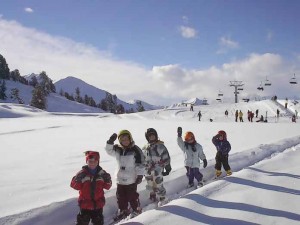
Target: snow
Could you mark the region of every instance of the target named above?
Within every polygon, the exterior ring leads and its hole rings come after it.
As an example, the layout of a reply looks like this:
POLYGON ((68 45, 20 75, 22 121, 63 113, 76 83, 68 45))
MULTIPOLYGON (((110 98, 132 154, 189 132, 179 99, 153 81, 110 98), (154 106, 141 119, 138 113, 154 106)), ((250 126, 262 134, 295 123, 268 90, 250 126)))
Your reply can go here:
MULTIPOLYGON (((69 114, 64 108, 68 105, 55 100, 59 112, 47 112, 24 105, 9 103, 0 103, 0 141, 1 145, 0 172, 1 181, 0 188, 1 203, 0 208, 0 225, 33 225, 37 224, 50 225, 74 224, 78 210, 77 203, 78 192, 69 187, 71 179, 85 163, 84 151, 90 149, 99 151, 101 155, 100 165, 113 176, 116 166, 115 159, 107 155, 103 148, 112 133, 125 129, 130 130, 137 145, 141 147, 147 143, 144 134, 147 128, 152 127, 158 131, 160 139, 164 141, 171 155, 172 170, 169 176, 165 177, 164 182, 170 202, 164 206, 157 208, 148 199, 148 193, 145 189, 145 180, 138 187, 142 207, 144 211, 140 216, 122 223, 127 224, 169 224, 177 225, 206 224, 300 224, 300 178, 299 174, 300 168, 300 123, 292 123, 290 118, 295 109, 299 111, 299 106, 289 101, 287 110, 282 105, 286 100, 279 100, 280 105, 268 99, 264 101, 234 104, 222 103, 213 105, 195 106, 192 112, 189 107, 173 107, 169 109, 148 111, 140 113, 117 115, 105 113, 84 113, 80 110, 69 114), (182 127, 184 132, 189 130, 194 132, 197 141, 202 145, 209 163, 205 169, 201 168, 206 184, 200 189, 186 191, 187 180, 183 163, 184 157, 176 142, 176 131, 178 126, 182 127), (232 176, 213 180, 216 149, 211 142, 211 138, 221 129, 226 131, 232 147, 229 159, 233 172, 232 176), (255 111, 257 108, 262 115, 268 114, 268 123, 248 123, 246 115, 247 110, 255 111), (234 113, 236 109, 244 111, 244 123, 234 122, 234 113), (278 122, 274 122, 277 108, 282 112, 278 122), (200 109, 203 115, 199 123, 197 115, 200 109), (229 118, 223 116, 226 108, 229 112, 229 118)), ((106 202, 104 210, 105 224, 109 224, 117 208, 115 193, 117 184, 113 182, 112 188, 105 192, 106 202)))

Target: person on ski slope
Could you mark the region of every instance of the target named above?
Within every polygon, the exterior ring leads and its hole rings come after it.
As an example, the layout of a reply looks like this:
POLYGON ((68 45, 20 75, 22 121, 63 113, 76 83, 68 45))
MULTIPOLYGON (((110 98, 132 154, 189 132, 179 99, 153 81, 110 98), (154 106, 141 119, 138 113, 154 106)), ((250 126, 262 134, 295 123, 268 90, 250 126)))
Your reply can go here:
POLYGON ((99 152, 93 151, 86 151, 85 153, 87 165, 83 166, 81 170, 72 178, 70 186, 74 189, 79 191, 79 196, 78 200, 80 211, 77 216, 77 220, 76 225, 88 225, 91 220, 94 225, 103 225, 104 221, 103 214, 103 208, 105 204, 104 189, 109 190, 112 185, 111 177, 109 173, 108 173, 99 166, 100 157, 99 152))
POLYGON ((197 186, 202 188, 203 184, 203 176, 201 172, 199 171, 200 165, 200 158, 203 162, 203 165, 204 169, 207 165, 207 162, 205 154, 204 154, 202 146, 198 143, 196 142, 195 137, 193 133, 189 131, 185 133, 184 137, 184 141, 183 142, 182 135, 182 128, 178 126, 177 131, 178 136, 177 138, 177 142, 179 147, 183 152, 185 156, 184 164, 187 171, 186 176, 187 174, 188 180, 188 187, 193 187, 194 185, 194 179, 196 179, 198 183, 197 186))
POLYGON ((140 206, 139 195, 137 192, 137 185, 141 183, 145 172, 144 161, 145 163, 143 152, 135 143, 130 132, 127 130, 121 130, 118 135, 116 133, 112 134, 107 143, 105 149, 108 155, 113 156, 116 158, 118 164, 117 173, 117 189, 116 194, 118 205, 118 215, 114 218, 116 221, 124 218, 128 216, 133 217, 143 212, 140 206), (114 141, 118 138, 119 144, 114 145, 114 141), (130 204, 132 211, 128 207, 128 202, 130 204))
POLYGON ((221 170, 222 164, 224 168, 228 177, 229 176, 233 173, 232 172, 228 162, 229 155, 230 149, 231 151, 231 146, 228 140, 227 139, 227 135, 225 131, 221 130, 219 130, 217 135, 216 135, 212 138, 212 142, 216 147, 217 151, 215 159, 216 161, 215 167, 216 171, 215 170, 216 176, 217 177, 218 177, 222 174, 221 170))
POLYGON ((166 203, 166 190, 163 184, 163 177, 169 174, 171 170, 170 161, 170 156, 168 151, 165 146, 163 141, 159 140, 157 132, 154 128, 148 128, 145 133, 145 137, 148 142, 142 149, 145 157, 145 165, 146 173, 145 178, 147 182, 146 189, 150 191, 150 199, 153 201, 159 200, 158 205, 160 206, 166 203))

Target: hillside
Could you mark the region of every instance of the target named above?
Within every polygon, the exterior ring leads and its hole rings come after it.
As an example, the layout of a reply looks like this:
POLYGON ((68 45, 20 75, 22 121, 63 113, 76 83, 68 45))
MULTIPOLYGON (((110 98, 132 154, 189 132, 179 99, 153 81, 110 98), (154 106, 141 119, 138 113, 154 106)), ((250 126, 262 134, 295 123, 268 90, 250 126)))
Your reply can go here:
MULTIPOLYGON (((75 96, 75 91, 77 87, 79 87, 81 95, 82 96, 87 95, 91 97, 95 100, 97 104, 103 99, 105 98, 108 92, 93 86, 77 78, 69 76, 69 77, 60 80, 54 83, 58 93, 61 90, 75 96)), ((122 104, 126 111, 127 110, 133 109, 135 113, 136 112, 138 108, 138 106, 137 102, 140 101, 143 106, 145 110, 152 110, 161 108, 162 107, 152 105, 147 103, 140 100, 135 100, 129 103, 121 100, 117 97, 117 104, 122 104)))

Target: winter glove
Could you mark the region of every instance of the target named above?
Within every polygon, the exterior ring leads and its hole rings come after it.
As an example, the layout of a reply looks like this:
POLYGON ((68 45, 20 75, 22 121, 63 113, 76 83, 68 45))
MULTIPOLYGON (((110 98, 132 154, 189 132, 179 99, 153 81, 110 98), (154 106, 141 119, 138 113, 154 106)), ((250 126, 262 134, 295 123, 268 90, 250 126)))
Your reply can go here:
POLYGON ((142 182, 143 176, 144 175, 138 175, 136 179, 136 184, 140 184, 142 182))
POLYGON ((177 130, 178 137, 181 137, 182 135, 182 128, 180 127, 178 127, 177 130))
POLYGON ((169 174, 172 169, 170 164, 167 164, 169 165, 165 165, 167 166, 165 167, 163 172, 162 173, 163 177, 164 176, 170 175, 169 174))
POLYGON ((78 173, 75 177, 75 181, 77 182, 81 182, 86 175, 84 172, 82 172, 78 173))
POLYGON ((102 176, 104 182, 106 183, 110 183, 111 181, 111 177, 109 173, 104 173, 102 176))
POLYGON ((107 144, 109 144, 113 145, 115 140, 117 139, 117 134, 115 133, 111 135, 111 136, 107 142, 107 144))
POLYGON ((203 168, 206 168, 207 166, 207 160, 205 158, 203 161, 203 168))

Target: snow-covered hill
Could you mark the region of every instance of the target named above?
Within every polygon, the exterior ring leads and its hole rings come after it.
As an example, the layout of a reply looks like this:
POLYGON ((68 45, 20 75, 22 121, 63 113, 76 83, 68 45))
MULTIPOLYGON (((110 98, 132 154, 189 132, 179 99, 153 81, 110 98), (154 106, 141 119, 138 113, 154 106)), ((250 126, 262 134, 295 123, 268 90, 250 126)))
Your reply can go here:
MULTIPOLYGON (((86 105, 71 101, 55 93, 50 93, 50 94, 47 98, 47 109, 45 109, 49 112, 59 112, 80 113, 97 113, 104 112, 104 111, 98 108, 91 107, 86 105)), ((33 87, 29 85, 25 85, 18 82, 11 81, 9 80, 5 80, 7 90, 6 91, 7 99, 5 100, 0 100, 0 103, 15 103, 17 102, 10 98, 10 94, 12 89, 17 88, 19 91, 19 95, 20 97, 23 101, 27 108, 30 103, 32 97, 32 93, 33 87)), ((15 116, 18 114, 14 114, 15 116)))
MULTIPOLYGON (((75 91, 77 87, 80 89, 81 96, 87 95, 94 98, 93 99, 96 101, 97 105, 101 100, 105 98, 107 93, 110 93, 108 92, 103 90, 95 87, 77 78, 69 76, 69 77, 60 80, 56 82, 55 81, 55 85, 57 92, 60 92, 60 90, 67 92, 71 95, 75 96, 75 91)), ((138 108, 138 106, 137 101, 141 102, 145 110, 150 110, 162 108, 159 106, 155 106, 139 100, 135 100, 129 103, 121 100, 117 97, 117 104, 122 104, 126 111, 132 109, 136 112, 138 108)))
MULTIPOLYGON (((77 200, 78 192, 69 187, 71 179, 85 162, 83 152, 88 149, 97 150, 101 155, 100 165, 114 177, 116 165, 115 159, 107 155, 104 149, 105 143, 112 133, 129 128, 136 144, 141 147, 146 143, 144 134, 147 128, 152 127, 157 130, 160 138, 165 144, 171 155, 172 171, 164 180, 170 202, 157 210, 154 204, 150 204, 144 181, 139 186, 140 200, 145 213, 129 221, 124 221, 125 224, 198 224, 220 224, 224 225, 241 224, 298 224, 300 219, 299 192, 300 180, 298 176, 300 155, 300 123, 291 123, 290 114, 283 111, 277 123, 273 117, 279 105, 269 99, 264 101, 233 104, 219 104, 194 107, 194 111, 190 111, 188 107, 179 107, 170 109, 149 111, 138 113, 118 115, 99 113, 95 114, 57 113, 38 111, 23 105, 0 102, 0 139, 2 156, 0 160, 2 181, 0 187, 1 204, 0 209, 0 225, 58 225, 73 224, 78 211, 77 200), (204 187, 188 193, 185 188, 187 183, 183 161, 184 157, 176 142, 176 130, 179 125, 185 131, 193 131, 197 141, 202 145, 208 161, 208 167, 200 169, 207 183, 204 187), (222 129, 226 131, 232 147, 229 159, 233 172, 233 176, 212 182, 210 181, 213 176, 216 150, 211 141, 212 136, 222 129), (238 109, 243 111, 259 109, 260 113, 268 112, 269 123, 248 122, 244 116, 244 123, 234 122, 234 116, 231 112, 227 118, 224 114, 225 109, 232 111, 238 109), (204 113, 202 120, 198 121, 196 114, 200 110, 204 113), (17 113, 20 118, 10 119, 17 113), (209 122, 209 118, 214 118, 213 122, 209 122)), ((117 208, 115 193, 116 183, 113 177, 113 187, 105 193, 106 203, 104 210, 105 224, 109 224, 117 208)), ((287 111, 299 110, 299 106, 289 102, 287 111)))

